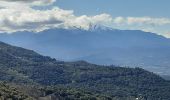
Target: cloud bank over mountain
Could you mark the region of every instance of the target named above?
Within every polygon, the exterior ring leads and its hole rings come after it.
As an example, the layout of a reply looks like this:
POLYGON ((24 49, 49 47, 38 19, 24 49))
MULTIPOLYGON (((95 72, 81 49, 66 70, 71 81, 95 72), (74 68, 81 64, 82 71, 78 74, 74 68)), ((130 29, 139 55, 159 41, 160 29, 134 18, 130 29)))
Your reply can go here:
POLYGON ((0 33, 11 33, 19 31, 30 31, 39 32, 47 29, 56 28, 63 28, 67 29, 74 28, 81 28, 87 30, 88 30, 91 24, 98 24, 109 27, 121 29, 140 30, 158 33, 167 37, 170 37, 169 32, 170 32, 170 28, 166 28, 170 26, 170 18, 161 18, 141 17, 116 17, 114 18, 110 15, 105 13, 97 15, 91 16, 84 15, 78 16, 75 15, 73 10, 64 10, 58 7, 51 5, 57 0, 0 0, 0 33), (39 10, 34 8, 34 6, 49 6, 49 5, 53 6, 48 8, 50 9, 43 10, 39 10))

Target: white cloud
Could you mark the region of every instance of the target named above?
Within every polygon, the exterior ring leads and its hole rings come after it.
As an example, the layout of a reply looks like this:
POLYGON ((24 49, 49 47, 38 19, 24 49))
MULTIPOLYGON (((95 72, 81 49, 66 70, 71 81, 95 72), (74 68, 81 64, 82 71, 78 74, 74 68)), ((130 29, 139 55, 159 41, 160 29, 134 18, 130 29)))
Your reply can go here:
POLYGON ((119 24, 120 22, 120 24, 123 23, 131 25, 132 24, 137 24, 144 25, 142 24, 147 25, 157 25, 155 26, 159 25, 159 26, 163 25, 170 24, 170 19, 168 18, 158 18, 144 17, 129 17, 125 18, 121 17, 117 17, 116 19, 115 17, 115 22, 119 24))
POLYGON ((148 25, 159 26, 166 25, 170 25, 170 18, 158 18, 144 17, 117 17, 113 19, 115 24, 121 25, 121 24, 136 25, 148 25))
POLYGON ((75 16, 73 11, 71 10, 64 10, 57 7, 55 7, 49 10, 37 10, 32 8, 31 6, 36 3, 39 2, 43 3, 49 1, 49 3, 54 1, 52 0, 39 0, 33 1, 35 0, 26 1, 16 0, 12 2, 12 0, 8 0, 4 2, 7 3, 8 3, 13 6, 8 7, 9 5, 8 6, 4 6, 4 8, 0 9, 0 31, 1 33, 4 32, 10 33, 20 31, 35 31, 37 32, 42 31, 46 29, 55 28, 60 28, 58 27, 67 28, 80 27, 84 29, 88 29, 89 28, 89 24, 93 23, 94 24, 105 24, 111 21, 111 16, 107 14, 103 14, 94 16, 88 16, 84 15, 80 16, 75 16), (27 4, 31 4, 32 5, 27 5, 27 4), (26 5, 21 5, 24 4, 26 5))
POLYGON ((70 28, 75 27, 86 29, 86 30, 89 29, 90 24, 98 24, 105 25, 112 22, 112 17, 110 15, 106 14, 102 14, 94 16, 88 16, 84 15, 80 16, 76 16, 72 14, 72 17, 68 18, 66 18, 65 22, 65 26, 69 28, 70 26, 70 28))
POLYGON ((0 6, 3 7, 9 7, 13 6, 11 7, 21 5, 27 6, 25 5, 30 6, 41 6, 53 4, 53 3, 57 1, 55 0, 0 0, 0 6))
POLYGON ((170 37, 170 34, 167 33, 170 31, 170 18, 159 18, 143 17, 117 17, 113 19, 113 27, 121 29, 139 30, 143 30, 143 31, 156 33, 160 35, 162 35, 166 37, 170 37))
POLYGON ((0 33, 4 32, 9 33, 20 31, 33 31, 37 32, 52 28, 73 28, 75 27, 85 29, 89 29, 89 25, 94 24, 96 24, 105 25, 113 28, 124 29, 140 30, 158 33, 167 37, 170 37, 169 32, 170 32, 170 28, 166 28, 170 26, 170 18, 161 18, 141 17, 121 17, 112 18, 112 16, 108 14, 103 14, 92 16, 83 15, 81 16, 77 16, 75 15, 73 10, 64 10, 57 7, 47 10, 40 10, 34 9, 31 7, 36 6, 46 6, 51 4, 55 2, 57 0, 0 0, 0 33))
MULTIPOLYGON (((55 27, 53 26, 58 25, 62 23, 62 19, 58 18, 57 13, 54 12, 60 12, 59 9, 55 9, 55 8, 51 10, 47 11, 34 10, 30 8, 26 8, 24 9, 19 10, 13 9, 1 9, 0 12, 0 31, 4 32, 8 32, 23 31, 40 31, 44 29, 50 28, 51 27, 55 27)), ((63 11, 62 13, 64 13, 63 11)))

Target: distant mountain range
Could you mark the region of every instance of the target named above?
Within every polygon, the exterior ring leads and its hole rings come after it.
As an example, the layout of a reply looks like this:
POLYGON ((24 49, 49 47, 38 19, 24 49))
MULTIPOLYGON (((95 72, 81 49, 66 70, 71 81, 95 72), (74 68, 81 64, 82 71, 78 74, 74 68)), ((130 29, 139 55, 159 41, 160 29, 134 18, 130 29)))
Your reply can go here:
POLYGON ((69 62, 59 61, 46 56, 43 56, 31 50, 25 49, 20 47, 16 47, 2 42, 0 42, 0 81, 4 81, 10 85, 0 84, 0 96, 5 97, 5 100, 8 98, 12 98, 12 100, 25 100, 136 100, 136 98, 143 100, 169 100, 170 96, 170 81, 165 80, 159 76, 153 73, 140 68, 125 68, 117 66, 111 65, 113 66, 102 66, 88 63, 84 61, 69 62), (31 99, 25 99, 29 97, 31 99))
POLYGON ((25 48, 34 50, 39 53, 45 55, 50 56, 59 60, 72 61, 80 60, 84 60, 95 64, 106 65, 115 64, 113 65, 130 66, 134 67, 136 66, 141 67, 150 71, 163 75, 170 75, 170 39, 164 37, 153 33, 145 32, 137 30, 121 30, 113 29, 102 26, 96 25, 92 25, 88 30, 84 30, 79 28, 71 29, 52 29, 37 33, 29 32, 18 32, 11 34, 0 34, 0 40, 14 45, 23 47, 25 48))

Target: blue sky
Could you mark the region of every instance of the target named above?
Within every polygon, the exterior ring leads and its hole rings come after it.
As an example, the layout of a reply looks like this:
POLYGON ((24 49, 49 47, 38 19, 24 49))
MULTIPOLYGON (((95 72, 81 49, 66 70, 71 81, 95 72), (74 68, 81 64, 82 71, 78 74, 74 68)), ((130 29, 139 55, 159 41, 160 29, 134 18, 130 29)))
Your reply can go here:
POLYGON ((170 38, 170 9, 169 4, 170 6, 170 0, 28 0, 23 1, 19 0, 0 0, 0 33, 13 33, 19 31, 25 31, 38 32, 53 28, 63 28, 67 29, 74 28, 80 28, 88 30, 91 24, 97 24, 117 29, 128 30, 140 30, 154 33, 170 38))
POLYGON ((170 17, 170 0, 56 0, 58 1, 54 4, 61 8, 66 9, 73 9, 75 12, 75 14, 80 15, 84 14, 89 15, 94 15, 102 13, 108 13, 112 15, 114 17, 120 16, 129 17, 127 16, 140 17, 146 16, 155 17, 170 17))

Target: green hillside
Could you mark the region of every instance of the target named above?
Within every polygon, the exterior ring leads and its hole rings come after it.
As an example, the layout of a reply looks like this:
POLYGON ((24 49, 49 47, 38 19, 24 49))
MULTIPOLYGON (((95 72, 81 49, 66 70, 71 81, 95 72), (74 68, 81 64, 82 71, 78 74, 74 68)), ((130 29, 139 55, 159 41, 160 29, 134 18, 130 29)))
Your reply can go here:
MULTIPOLYGON (((58 61, 49 57, 43 56, 33 51, 13 46, 0 42, 0 80, 5 81, 9 83, 13 83, 23 85, 43 86, 43 88, 47 86, 51 86, 51 91, 49 95, 60 97, 59 93, 60 95, 61 90, 58 91, 58 88, 62 88, 65 94, 66 92, 66 97, 71 95, 72 98, 76 98, 73 96, 77 95, 77 91, 83 90, 81 97, 92 97, 101 98, 107 96, 115 100, 126 100, 130 99, 131 100, 135 98, 142 98, 142 100, 168 100, 170 97, 170 82, 165 80, 157 75, 155 74, 139 68, 125 68, 117 66, 101 66, 93 64, 88 63, 83 61, 72 62, 68 62, 58 61), (76 93, 71 91, 75 89, 76 93), (90 93, 86 93, 87 90, 90 93), (65 87, 64 89, 61 87, 65 87)), ((27 94, 32 95, 28 92, 35 90, 26 90, 30 87, 20 89, 27 94)), ((48 95, 39 95, 46 97, 48 95)), ((43 92, 47 90, 45 89, 43 92)), ((38 90, 40 89, 35 89, 38 90)), ((88 99, 83 99, 86 100, 88 99)))

